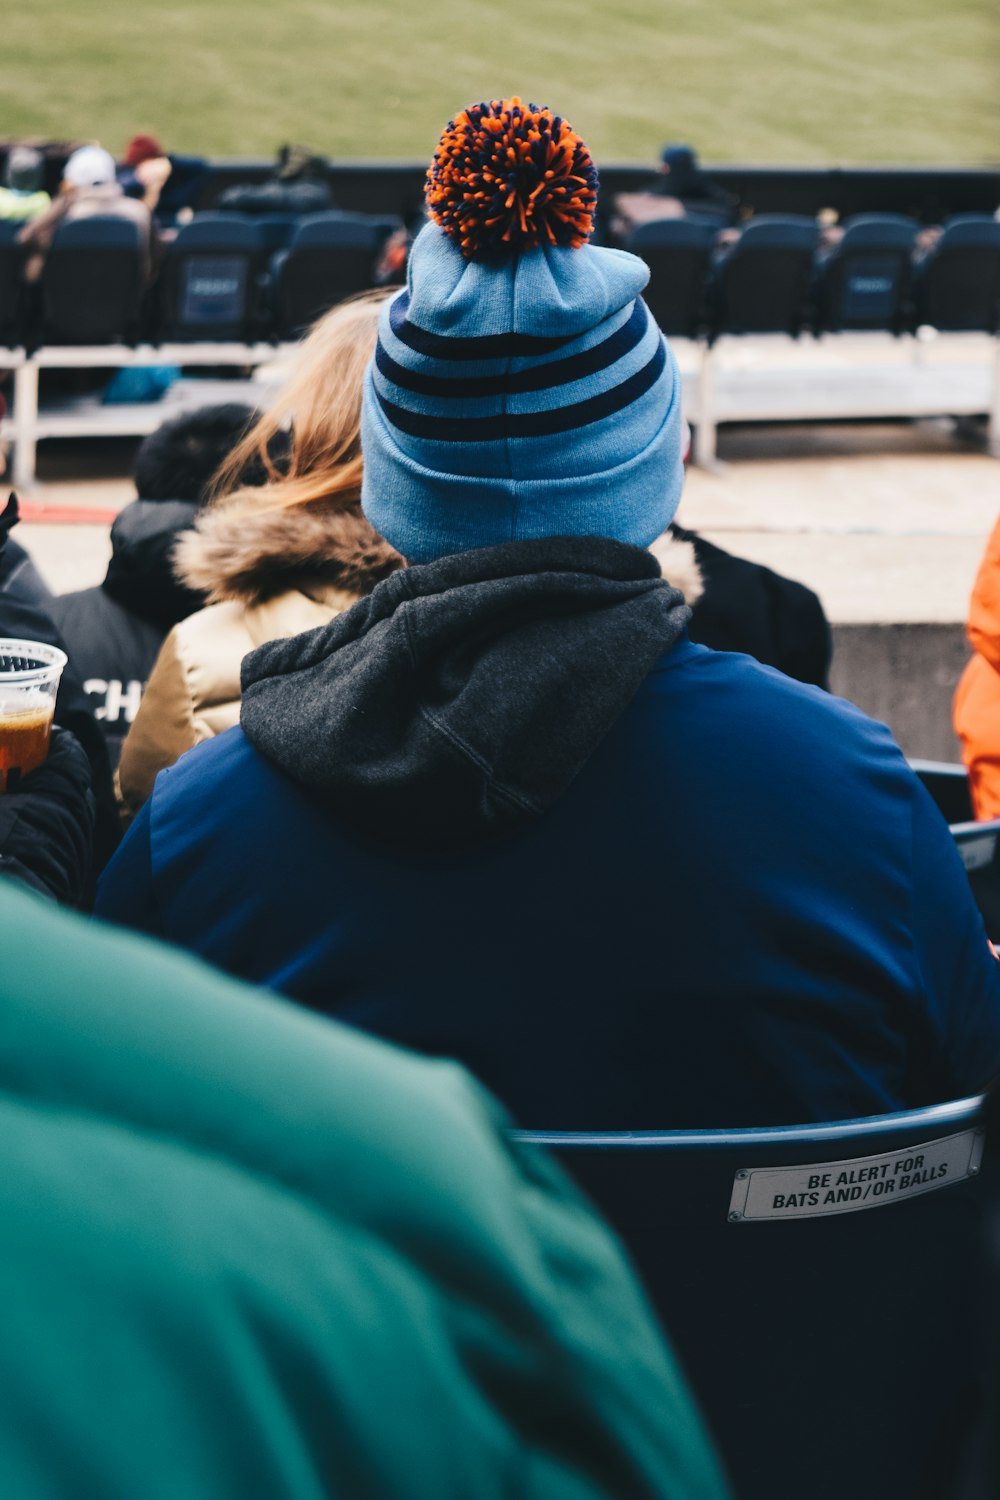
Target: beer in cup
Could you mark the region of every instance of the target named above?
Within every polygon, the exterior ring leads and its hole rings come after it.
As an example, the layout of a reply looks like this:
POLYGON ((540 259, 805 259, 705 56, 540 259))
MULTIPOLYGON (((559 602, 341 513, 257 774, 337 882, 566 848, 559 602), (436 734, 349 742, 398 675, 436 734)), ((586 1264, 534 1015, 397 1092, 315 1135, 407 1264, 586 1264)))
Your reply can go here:
POLYGON ((48 753, 55 703, 60 678, 67 661, 66 653, 47 644, 25 640, 0 638, 0 792, 15 790, 20 778, 44 763, 48 753))

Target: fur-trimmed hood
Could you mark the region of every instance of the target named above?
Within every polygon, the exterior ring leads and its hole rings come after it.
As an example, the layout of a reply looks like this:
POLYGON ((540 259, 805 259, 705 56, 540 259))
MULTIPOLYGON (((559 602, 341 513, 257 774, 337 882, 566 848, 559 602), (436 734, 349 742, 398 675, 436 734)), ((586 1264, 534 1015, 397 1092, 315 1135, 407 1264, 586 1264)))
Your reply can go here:
POLYGON ((693 607, 702 596, 705 587, 702 572, 698 563, 693 541, 674 534, 674 528, 669 528, 648 548, 660 564, 661 575, 675 588, 682 593, 688 606, 693 607))
MULTIPOLYGON (((205 595, 209 604, 232 600, 253 605, 289 588, 321 583, 362 597, 404 562, 397 552, 376 533, 359 509, 321 502, 278 511, 216 505, 199 513, 194 528, 181 534, 173 554, 174 571, 184 585, 205 595)), ((693 543, 667 530, 649 548, 659 563, 663 577, 682 593, 692 607, 705 590, 693 543)))
POLYGON ((345 507, 342 502, 323 501, 276 510, 220 505, 207 508, 196 518, 195 529, 182 533, 174 553, 174 571, 187 586, 205 593, 210 604, 230 600, 252 605, 294 587, 309 592, 309 585, 327 586, 362 597, 404 562, 396 551, 375 532, 356 504, 345 507))

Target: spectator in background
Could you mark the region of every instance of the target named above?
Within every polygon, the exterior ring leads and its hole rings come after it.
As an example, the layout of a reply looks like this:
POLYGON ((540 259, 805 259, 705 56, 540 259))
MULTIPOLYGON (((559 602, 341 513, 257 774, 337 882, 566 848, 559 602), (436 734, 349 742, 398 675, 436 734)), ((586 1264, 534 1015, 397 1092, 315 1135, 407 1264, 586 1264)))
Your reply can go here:
POLYGON ((663 147, 660 170, 647 186, 636 192, 618 194, 615 200, 616 217, 612 227, 620 239, 642 224, 668 218, 695 218, 724 230, 734 223, 739 199, 712 181, 699 165, 696 152, 689 145, 671 144, 663 147))
POLYGON ((758 563, 733 555, 696 533, 673 523, 663 538, 651 547, 665 578, 684 594, 685 602, 693 609, 688 638, 718 651, 740 652, 801 682, 828 689, 833 637, 821 603, 814 591, 758 563))
POLYGON ((208 598, 209 605, 175 625, 165 641, 121 755, 118 786, 126 812, 133 815, 148 797, 157 774, 193 746, 239 722, 241 660, 262 643, 323 625, 368 593, 401 561, 361 514, 360 404, 364 370, 374 346, 382 294, 372 292, 337 307, 323 317, 301 347, 290 380, 269 411, 236 448, 225 467, 217 500, 199 516, 176 550, 177 572, 191 597, 208 598), (280 473, 274 469, 273 449, 291 423, 291 447, 280 473), (243 474, 248 463, 256 473, 252 489, 243 474))
POLYGON ((721 227, 732 222, 737 201, 733 195, 716 184, 701 168, 695 149, 685 144, 669 144, 663 148, 658 179, 647 189, 651 194, 673 204, 679 204, 683 214, 716 217, 721 227))
POLYGON ((128 219, 137 224, 141 232, 149 272, 153 242, 151 213, 144 203, 125 196, 117 180, 114 160, 109 153, 98 146, 86 146, 72 153, 66 163, 59 195, 48 210, 30 222, 20 233, 19 242, 26 247, 28 257, 25 268, 25 277, 30 283, 39 279, 56 231, 60 224, 98 215, 112 215, 128 219))
POLYGON ((157 139, 148 135, 136 135, 128 143, 117 172, 117 180, 126 196, 142 201, 152 214, 156 213, 162 193, 172 173, 172 164, 157 139))
POLYGON ((221 210, 253 215, 266 214, 281 214, 302 215, 325 211, 334 206, 334 197, 327 177, 328 163, 326 159, 311 152, 308 148, 286 144, 280 149, 271 177, 264 182, 235 184, 224 191, 218 205, 221 210))
POLYGON ((681 381, 671 351, 640 299, 649 271, 636 257, 586 244, 596 202, 596 172, 586 148, 562 118, 512 102, 469 107, 447 127, 427 178, 432 222, 413 245, 406 290, 384 306, 362 406, 363 508, 372 525, 411 563, 327 626, 261 647, 243 661, 241 727, 196 748, 161 778, 102 881, 98 911, 207 955, 224 967, 402 1043, 460 1059, 495 1089, 524 1124, 555 1129, 650 1129, 795 1123, 884 1113, 978 1092, 1000 1071, 1000 976, 949 830, 886 730, 849 705, 740 656, 707 650, 687 639, 688 610, 646 549, 671 522, 682 488, 681 381))
POLYGON ((13 146, 9 152, 4 166, 3 183, 0 187, 0 220, 28 222, 37 218, 51 207, 51 197, 44 189, 44 158, 40 152, 28 146, 13 146))
MULTIPOLYGON (((801 682, 828 689, 833 637, 819 597, 805 586, 752 561, 731 554, 696 533, 673 523, 650 549, 659 561, 663 576, 682 592, 693 613, 688 633, 691 640, 717 650, 745 653, 801 682)), ((690 430, 684 422, 683 455, 686 467, 690 453, 690 430)))
MULTIPOLYGON (((143 691, 167 632, 205 604, 205 594, 186 587, 175 575, 172 559, 178 536, 193 525, 199 510, 208 500, 214 476, 253 424, 253 409, 237 403, 204 408, 170 419, 140 445, 134 473, 138 498, 123 508, 111 528, 112 555, 103 584, 60 596, 49 606, 105 736, 113 768, 117 766, 123 741, 139 709, 143 691)), ((259 462, 242 472, 242 484, 247 487, 266 482, 266 472, 259 462)), ((268 454, 279 461, 287 445, 283 433, 272 435, 268 454)))
POLYGON ((953 709, 954 728, 961 745, 962 758, 969 775, 969 786, 976 818, 982 820, 1000 818, 1000 521, 999 517, 987 544, 972 591, 967 624, 967 635, 974 654, 965 669, 955 694, 953 709))
POLYGON ((497 1105, 457 1067, 428 1062, 292 1010, 165 949, 74 918, 0 880, 3 1174, 0 1178, 0 1389, 0 1493, 12 1499, 131 1496, 149 1500, 417 1500, 514 1495, 540 1500, 725 1500, 726 1489, 700 1421, 617 1242, 545 1156, 513 1141, 497 1105))

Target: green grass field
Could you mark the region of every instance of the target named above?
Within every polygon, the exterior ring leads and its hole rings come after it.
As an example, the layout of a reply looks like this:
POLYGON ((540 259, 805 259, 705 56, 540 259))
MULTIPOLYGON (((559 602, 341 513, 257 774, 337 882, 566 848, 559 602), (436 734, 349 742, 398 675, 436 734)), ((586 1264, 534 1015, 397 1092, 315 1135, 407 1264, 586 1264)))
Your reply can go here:
POLYGON ((561 110, 587 140, 599 162, 651 159, 665 138, 691 140, 708 160, 732 162, 984 164, 1000 161, 1000 12, 991 0, 673 0, 526 0, 504 7, 447 0, 195 0, 105 0, 98 6, 60 0, 32 0, 5 13, 1 135, 100 140, 116 152, 135 131, 154 131, 171 149, 260 155, 291 139, 340 157, 426 158, 445 120, 466 102, 517 92, 561 110))

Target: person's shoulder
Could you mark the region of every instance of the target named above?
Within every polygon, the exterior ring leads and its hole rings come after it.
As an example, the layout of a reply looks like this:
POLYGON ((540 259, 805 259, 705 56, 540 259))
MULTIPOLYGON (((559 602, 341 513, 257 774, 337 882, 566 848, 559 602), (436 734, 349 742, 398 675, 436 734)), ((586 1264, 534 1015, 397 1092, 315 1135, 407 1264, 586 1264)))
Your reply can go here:
POLYGON ((223 689, 233 697, 239 694, 240 665, 244 656, 257 644, 248 626, 247 605, 237 601, 225 601, 204 606, 174 625, 169 634, 172 647, 187 673, 196 675, 202 693, 208 692, 216 698, 223 689))
POLYGON ((95 653, 100 657, 113 657, 126 644, 141 638, 146 651, 151 653, 149 663, 151 669, 163 634, 115 598, 101 584, 60 596, 51 602, 49 610, 71 656, 78 650, 95 653))
POLYGON ((799 762, 807 755, 825 763, 859 753, 906 765, 888 726, 869 717, 854 704, 822 689, 799 681, 744 654, 716 650, 685 640, 661 662, 650 680, 653 691, 683 701, 683 722, 680 716, 680 702, 669 707, 672 719, 692 725, 700 721, 727 727, 734 743, 745 751, 750 743, 764 741, 776 758, 799 762))
POLYGON ((227 817, 234 807, 259 803, 259 813, 263 815, 266 805, 273 804, 274 792, 288 780, 255 749, 238 724, 196 744, 157 775, 151 796, 151 814, 155 823, 172 814, 175 808, 193 827, 197 820, 197 808, 201 805, 206 816, 227 817))
POLYGON ((73 617, 79 609, 101 601, 106 597, 102 585, 98 584, 82 589, 67 592, 53 597, 49 608, 54 618, 58 620, 73 617))

